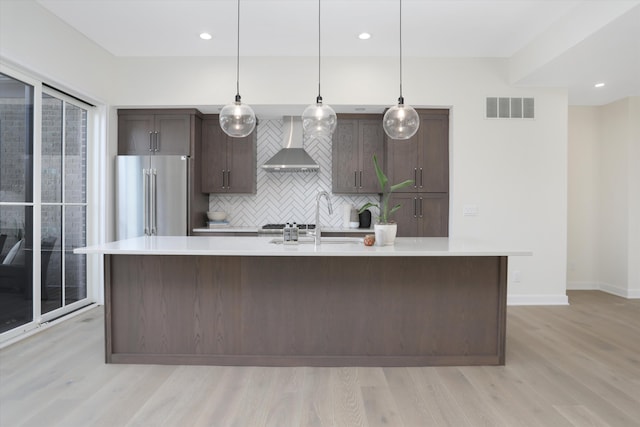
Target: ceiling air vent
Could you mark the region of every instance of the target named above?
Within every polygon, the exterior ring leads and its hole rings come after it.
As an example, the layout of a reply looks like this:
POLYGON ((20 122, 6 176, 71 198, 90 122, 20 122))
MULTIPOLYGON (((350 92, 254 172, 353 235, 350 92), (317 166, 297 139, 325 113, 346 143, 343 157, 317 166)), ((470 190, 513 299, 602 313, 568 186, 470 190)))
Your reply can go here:
POLYGON ((497 97, 486 97, 486 118, 534 119, 534 98, 519 98, 497 97))

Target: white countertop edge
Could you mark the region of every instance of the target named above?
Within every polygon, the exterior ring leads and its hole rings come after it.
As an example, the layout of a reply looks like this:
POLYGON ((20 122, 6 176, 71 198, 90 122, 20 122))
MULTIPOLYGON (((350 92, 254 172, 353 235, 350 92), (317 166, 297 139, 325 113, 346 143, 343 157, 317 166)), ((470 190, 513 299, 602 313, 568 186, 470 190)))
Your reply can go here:
POLYGON ((358 237, 347 243, 343 243, 347 238, 326 238, 325 243, 315 246, 311 243, 303 243, 296 245, 271 244, 272 236, 247 237, 165 236, 155 236, 153 237, 141 237, 82 248, 75 249, 73 253, 80 254, 152 255, 195 255, 218 256, 388 256, 530 256, 533 252, 525 250, 502 249, 496 245, 471 240, 442 238, 397 238, 394 246, 378 246, 366 247, 358 237))

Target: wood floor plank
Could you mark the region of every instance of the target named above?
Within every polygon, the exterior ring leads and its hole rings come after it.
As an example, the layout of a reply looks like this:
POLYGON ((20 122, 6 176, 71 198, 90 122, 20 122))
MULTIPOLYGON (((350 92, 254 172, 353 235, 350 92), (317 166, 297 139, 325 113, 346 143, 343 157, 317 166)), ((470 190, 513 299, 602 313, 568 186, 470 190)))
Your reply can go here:
POLYGON ((303 384, 300 420, 300 426, 311 427, 330 427, 335 426, 334 418, 333 401, 331 393, 331 372, 337 368, 306 367, 304 371, 304 379, 303 384))
POLYGON ((335 425, 341 427, 369 427, 366 418, 363 398, 361 392, 361 387, 357 379, 357 369, 351 368, 338 368, 331 371, 331 385, 330 392, 333 399, 333 408, 335 425))
POLYGON ((568 420, 576 427, 612 427, 611 425, 605 422, 587 408, 581 405, 577 405, 573 406, 556 406, 556 409, 568 420))
POLYGON ((443 368, 420 368, 418 372, 419 377, 416 382, 421 392, 423 400, 425 401, 430 413, 436 421, 436 425, 456 427, 469 426, 473 425, 464 415, 447 386, 437 374, 437 370, 443 368))
MULTIPOLYGON (((437 426, 436 421, 430 412, 426 403, 422 397, 421 393, 412 373, 417 372, 417 369, 399 368, 385 368, 384 371, 389 388, 399 412, 401 419, 406 427, 411 427, 415 426, 426 427, 437 426)), ((421 382, 421 379, 416 380, 421 382)))
POLYGON ((288 368, 142 365, 104 364, 103 308, 99 307, 56 325, 0 351, 0 426, 95 427, 147 426, 284 427, 377 427, 484 426, 637 427, 640 416, 640 300, 628 300, 596 291, 570 291, 570 305, 562 307, 509 307, 507 316, 506 363, 505 367, 345 368, 288 368))

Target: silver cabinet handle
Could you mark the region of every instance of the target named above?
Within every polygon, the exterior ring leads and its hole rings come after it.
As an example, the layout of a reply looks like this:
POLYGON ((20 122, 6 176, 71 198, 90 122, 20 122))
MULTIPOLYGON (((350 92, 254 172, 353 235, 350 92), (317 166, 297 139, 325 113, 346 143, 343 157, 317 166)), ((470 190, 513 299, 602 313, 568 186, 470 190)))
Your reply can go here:
POLYGON ((420 171, 420 188, 423 188, 423 169, 421 166, 420 171))
POLYGON ((417 199, 418 198, 414 197, 414 218, 417 218, 417 199))
POLYGON ((143 226, 145 235, 150 235, 149 220, 149 173, 147 169, 143 169, 143 203, 143 226))
POLYGON ((223 189, 225 188, 225 184, 226 172, 225 170, 222 170, 222 184, 221 188, 223 189))
POLYGON ((420 205, 419 213, 419 217, 422 218, 423 216, 423 199, 421 196, 419 199, 419 207, 420 205))
POLYGON ((150 214, 151 222, 150 220, 151 226, 151 235, 157 235, 157 220, 156 216, 157 212, 157 204, 156 200, 157 192, 157 184, 156 186, 157 173, 156 169, 152 169, 150 177, 151 187, 150 194, 151 192, 150 203, 150 214))
POLYGON ((414 168, 414 188, 417 188, 417 168, 414 168))
POLYGON ((151 130, 149 133, 149 152, 152 152, 153 150, 153 133, 151 130))
POLYGON ((358 188, 356 187, 358 187, 357 178, 357 171, 354 171, 354 187, 358 188))
POLYGON ((359 187, 361 188, 363 187, 362 180, 362 176, 363 172, 362 169, 359 173, 359 183, 360 183, 359 187))
POLYGON ((227 189, 230 189, 231 187, 231 182, 230 180, 231 172, 229 169, 227 172, 227 189))

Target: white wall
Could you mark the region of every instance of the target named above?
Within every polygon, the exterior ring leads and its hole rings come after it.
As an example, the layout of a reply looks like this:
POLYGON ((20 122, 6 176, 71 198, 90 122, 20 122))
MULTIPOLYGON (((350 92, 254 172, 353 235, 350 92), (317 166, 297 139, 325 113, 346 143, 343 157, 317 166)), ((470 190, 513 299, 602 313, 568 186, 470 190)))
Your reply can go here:
POLYGON ((568 288, 573 289, 601 289, 614 294, 626 297, 640 297, 640 97, 624 99, 601 107, 571 107, 569 118, 569 187, 568 288))
POLYGON ((629 197, 629 227, 628 231, 629 237, 629 247, 628 260, 629 275, 628 296, 636 298, 640 298, 640 97, 633 97, 629 101, 630 146, 628 159, 629 181, 628 193, 629 197))
POLYGON ((598 274, 597 268, 599 259, 597 237, 600 204, 598 186, 600 171, 599 158, 600 121, 597 107, 569 107, 568 170, 568 287, 576 289, 599 289, 598 274))
MULTIPOLYGON (((465 236, 501 242, 507 247, 533 250, 534 256, 510 259, 510 271, 520 271, 521 283, 508 283, 511 303, 566 303, 567 167, 567 94, 563 89, 514 88, 508 82, 508 64, 506 60, 480 59, 426 59, 404 58, 404 93, 406 102, 417 107, 451 107, 451 237, 465 236), (485 100, 487 96, 535 97, 536 120, 484 120, 485 100), (479 217, 462 217, 462 206, 469 203, 479 206, 479 217)), ((105 100, 109 107, 128 106, 199 106, 210 108, 230 102, 235 94, 235 61, 231 58, 104 58, 104 52, 96 52, 82 35, 68 33, 58 21, 34 5, 22 6, 12 5, 9 16, 3 19, 2 37, 26 37, 25 20, 33 14, 39 17, 38 25, 28 30, 33 39, 63 37, 66 43, 56 46, 56 52, 48 53, 37 43, 15 43, 0 52, 38 72, 65 83, 88 96, 105 100), (5 30, 5 21, 18 22, 5 30), (82 47, 79 52, 68 47, 82 47)), ((397 58, 323 58, 323 98, 338 110, 341 105, 362 104, 376 106, 378 112, 398 98, 397 58)), ((315 100, 317 58, 283 58, 241 58, 241 93, 244 101, 254 105, 305 105, 315 100)), ((111 147, 115 146, 115 134, 110 136, 111 147)), ((112 107, 110 119, 115 119, 112 107)))

